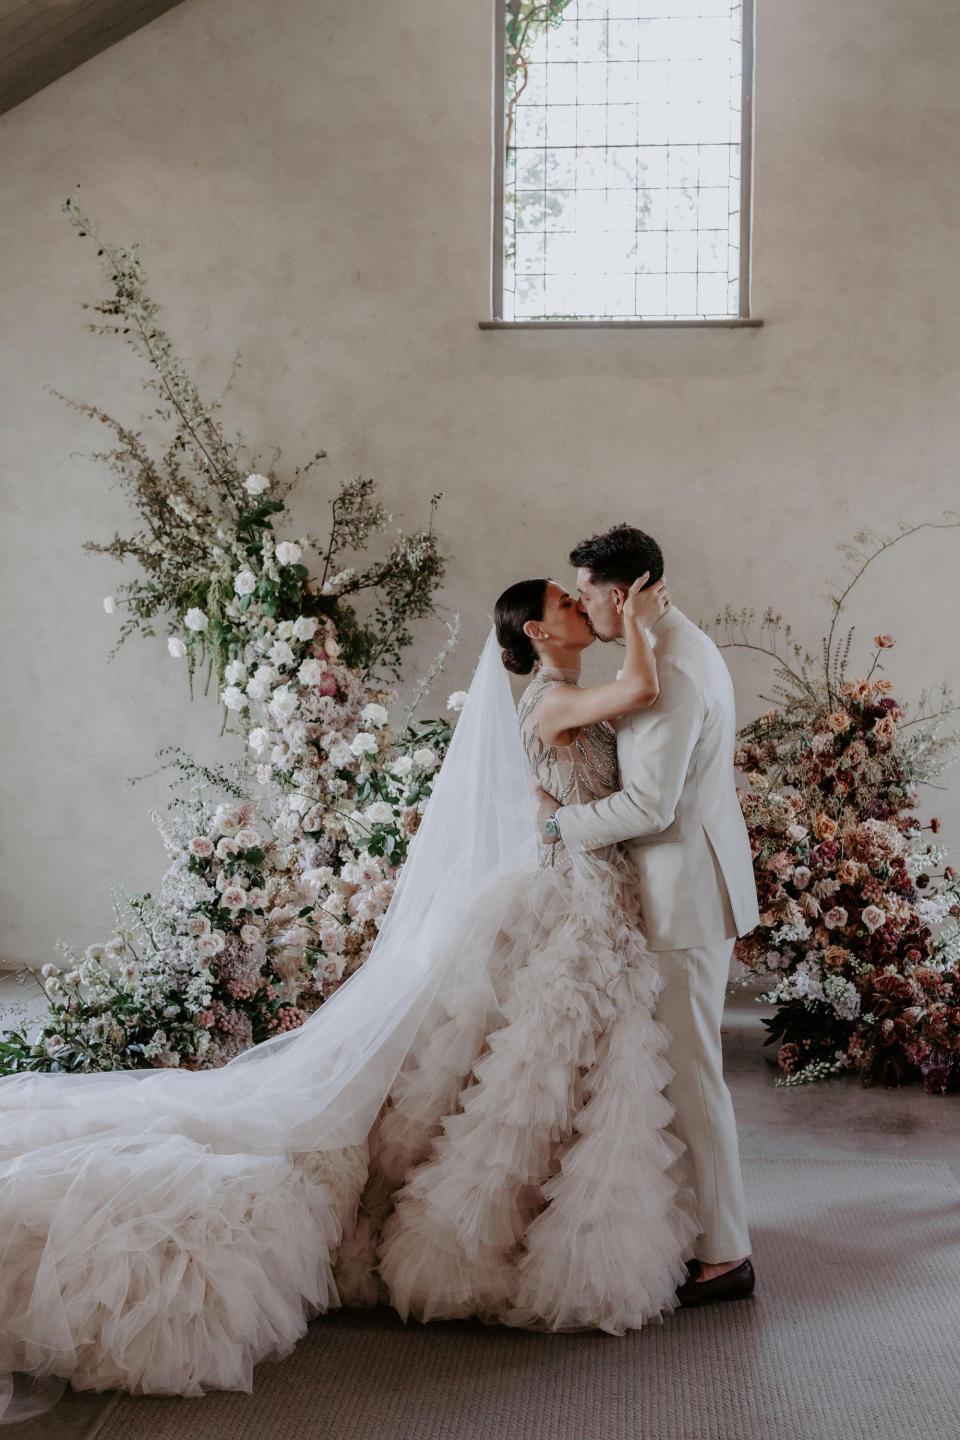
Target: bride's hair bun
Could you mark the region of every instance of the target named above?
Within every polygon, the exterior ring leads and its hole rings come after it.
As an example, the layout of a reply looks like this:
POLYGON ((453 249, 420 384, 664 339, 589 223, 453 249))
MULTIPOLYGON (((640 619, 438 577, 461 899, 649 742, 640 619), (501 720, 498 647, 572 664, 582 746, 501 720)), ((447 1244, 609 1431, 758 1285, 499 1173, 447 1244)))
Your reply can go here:
POLYGON ((536 649, 522 627, 529 621, 543 619, 548 579, 531 579, 514 584, 504 591, 495 604, 495 624, 498 641, 501 647, 503 664, 508 671, 521 675, 529 674, 538 660, 536 649))
POLYGON ((524 647, 519 646, 503 649, 501 656, 503 664, 508 671, 520 675, 530 674, 536 661, 536 653, 528 638, 524 647))

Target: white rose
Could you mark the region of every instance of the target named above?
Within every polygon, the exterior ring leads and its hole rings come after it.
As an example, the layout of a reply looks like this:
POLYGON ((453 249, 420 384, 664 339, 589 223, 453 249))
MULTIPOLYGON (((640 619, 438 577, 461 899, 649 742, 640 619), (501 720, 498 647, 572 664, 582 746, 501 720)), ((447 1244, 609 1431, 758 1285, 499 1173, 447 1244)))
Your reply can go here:
POLYGON ((237 595, 244 596, 251 594, 255 590, 257 582, 256 577, 252 571, 248 569, 243 569, 234 577, 234 590, 237 595))
POLYGON ((267 896, 265 891, 261 888, 252 888, 248 893, 246 897, 246 903, 253 909, 260 909, 264 908, 267 902, 267 896))
POLYGON ((864 924, 871 933, 882 927, 886 922, 887 917, 884 911, 875 905, 869 905, 863 910, 861 918, 864 924))
POLYGON ((334 874, 332 867, 325 866, 308 869, 302 872, 301 881, 308 886, 318 890, 330 883, 334 874))
POLYGON ((281 721, 288 720, 297 708, 299 702, 296 693, 290 688, 289 684, 284 684, 276 689, 271 699, 269 706, 270 711, 281 721))
POLYGON ((231 910, 237 910, 244 907, 247 903, 247 893, 237 885, 229 885, 223 891, 220 898, 220 907, 231 910))
POLYGON ((209 623, 208 618, 202 610, 196 607, 191 607, 186 613, 184 617, 184 623, 188 629, 198 632, 202 632, 206 630, 209 623))
POLYGON ((277 544, 275 554, 280 565, 293 565, 300 560, 302 553, 301 547, 296 542, 282 541, 277 544))
POLYGON ((809 832, 807 828, 798 824, 792 824, 787 827, 786 833, 788 837, 796 843, 800 843, 807 837, 809 832))
POLYGON ((205 836, 196 836, 191 839, 189 846, 190 852, 194 855, 200 858, 209 858, 214 852, 214 846, 212 840, 205 836))
POLYGON ((448 698, 447 703, 448 710, 457 713, 462 710, 467 698, 467 691, 460 690, 452 693, 448 698))
POLYGON ((351 747, 341 740, 333 745, 328 752, 328 759, 335 769, 349 769, 355 757, 355 753, 351 747))
POLYGON ((314 638, 318 624, 317 620, 311 617, 301 616, 293 623, 293 633, 296 638, 302 641, 308 641, 314 638))
POLYGON ((216 933, 212 934, 207 934, 200 937, 197 944, 197 950, 200 955, 205 958, 211 958, 218 954, 222 948, 222 943, 218 941, 216 933))
POLYGON ((349 748, 355 757, 377 753, 378 745, 374 736, 361 731, 352 741, 349 748))
POLYGON ((197 914, 190 917, 187 922, 186 928, 187 934, 194 938, 198 938, 209 933, 211 928, 210 923, 207 917, 202 915, 197 914))
POLYGON ((279 638, 290 640, 294 634, 294 623, 289 620, 284 620, 277 625, 276 634, 279 638))
POLYGON ((423 769, 428 771, 433 769, 437 762, 437 757, 435 751, 429 747, 422 747, 414 751, 412 759, 415 765, 423 769))
POLYGON ((253 471, 242 483, 246 491, 252 496, 259 495, 263 493, 269 488, 271 483, 269 478, 253 471))
POLYGON ((309 658, 300 665, 297 674, 302 685, 315 685, 319 683, 324 673, 324 667, 316 658, 309 658))
POLYGON ((292 664, 295 658, 292 648, 286 640, 278 639, 272 645, 269 653, 272 663, 276 666, 284 666, 292 664))
POLYGON ((381 728, 387 724, 389 717, 387 709, 374 701, 366 705, 361 712, 361 718, 375 728, 381 728))
POLYGON ((278 673, 271 665, 260 665, 247 686, 247 692, 250 697, 261 702, 267 699, 274 685, 279 678, 278 673))
POLYGON ((104 597, 103 602, 103 606, 104 610, 107 614, 111 614, 115 613, 115 601, 113 595, 104 597))
POLYGON ((249 946, 257 944, 261 937, 261 931, 255 924, 247 923, 242 926, 240 933, 240 937, 243 943, 249 946))
POLYGON ((233 807, 225 805, 219 805, 215 813, 214 824, 219 833, 225 835, 234 835, 240 827, 240 822, 233 807))
POLYGON ((256 727, 250 731, 248 738, 248 745, 257 753, 261 752, 266 746, 269 741, 269 732, 265 729, 261 727, 256 727))
POLYGON ((228 710, 241 711, 247 707, 247 698, 243 690, 238 685, 232 685, 225 688, 221 693, 221 701, 228 710))
POLYGON ((250 849, 258 847, 261 842, 261 837, 258 831, 252 827, 245 827, 237 832, 235 839, 235 843, 239 849, 250 849))
POLYGON ((395 817, 392 807, 386 802, 381 800, 375 802, 368 806, 364 812, 365 817, 374 825, 392 823, 395 817))
POLYGON ((40 974, 44 978, 50 978, 58 975, 61 973, 59 967, 49 963, 42 966, 40 974))
POLYGON ((183 658, 186 654, 186 646, 183 640, 177 636, 169 636, 167 643, 168 653, 174 658, 183 658))
POLYGON ((402 755, 391 765, 390 770, 392 774, 401 779, 407 777, 413 769, 413 761, 409 755, 402 755))
POLYGON ((242 683, 247 679, 247 670, 245 665, 241 659, 234 659, 227 663, 225 670, 225 679, 228 684, 234 685, 242 683))
POLYGON ((223 835, 216 845, 216 853, 219 858, 225 860, 237 855, 239 848, 235 839, 227 835, 223 835))
POLYGON ((338 657, 340 653, 340 647, 337 641, 331 637, 324 640, 323 648, 331 659, 338 657))

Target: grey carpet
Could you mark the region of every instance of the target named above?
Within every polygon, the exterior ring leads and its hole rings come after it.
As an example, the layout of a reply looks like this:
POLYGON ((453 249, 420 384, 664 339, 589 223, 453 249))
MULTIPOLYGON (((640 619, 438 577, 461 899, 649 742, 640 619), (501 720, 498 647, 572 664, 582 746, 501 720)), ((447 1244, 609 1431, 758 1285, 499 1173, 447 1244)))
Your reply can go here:
POLYGON ((317 1321, 291 1358, 258 1367, 254 1395, 217 1394, 198 1401, 124 1398, 106 1419, 98 1440, 433 1440, 770 1440, 956 1440, 960 1426, 960 1190, 945 1163, 865 1159, 793 1160, 778 1158, 745 1162, 760 1288, 755 1301, 676 1314, 664 1323, 620 1340, 595 1334, 558 1337, 461 1324, 404 1327, 389 1312, 343 1313, 317 1321))

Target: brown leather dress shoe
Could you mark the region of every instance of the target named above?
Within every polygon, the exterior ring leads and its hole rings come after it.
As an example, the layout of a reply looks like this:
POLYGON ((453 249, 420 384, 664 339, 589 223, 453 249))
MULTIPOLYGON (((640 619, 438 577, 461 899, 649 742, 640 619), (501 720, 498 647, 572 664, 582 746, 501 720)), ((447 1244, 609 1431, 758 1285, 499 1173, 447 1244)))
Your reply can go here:
POLYGON ((709 1303, 745 1299, 753 1296, 755 1288, 755 1273, 749 1257, 735 1268, 707 1281, 700 1282, 695 1278, 699 1270, 698 1262, 694 1262, 687 1267, 691 1270, 691 1278, 677 1288, 676 1294, 682 1308, 689 1308, 709 1303))

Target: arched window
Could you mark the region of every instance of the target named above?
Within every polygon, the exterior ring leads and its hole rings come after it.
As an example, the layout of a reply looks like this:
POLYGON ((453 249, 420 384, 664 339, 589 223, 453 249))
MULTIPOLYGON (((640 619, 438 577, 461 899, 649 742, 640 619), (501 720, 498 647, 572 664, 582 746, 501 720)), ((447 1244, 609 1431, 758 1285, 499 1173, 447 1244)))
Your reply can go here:
POLYGON ((749 225, 753 8, 750 0, 498 0, 497 164, 493 319, 516 323, 728 323, 749 318, 749 225))

